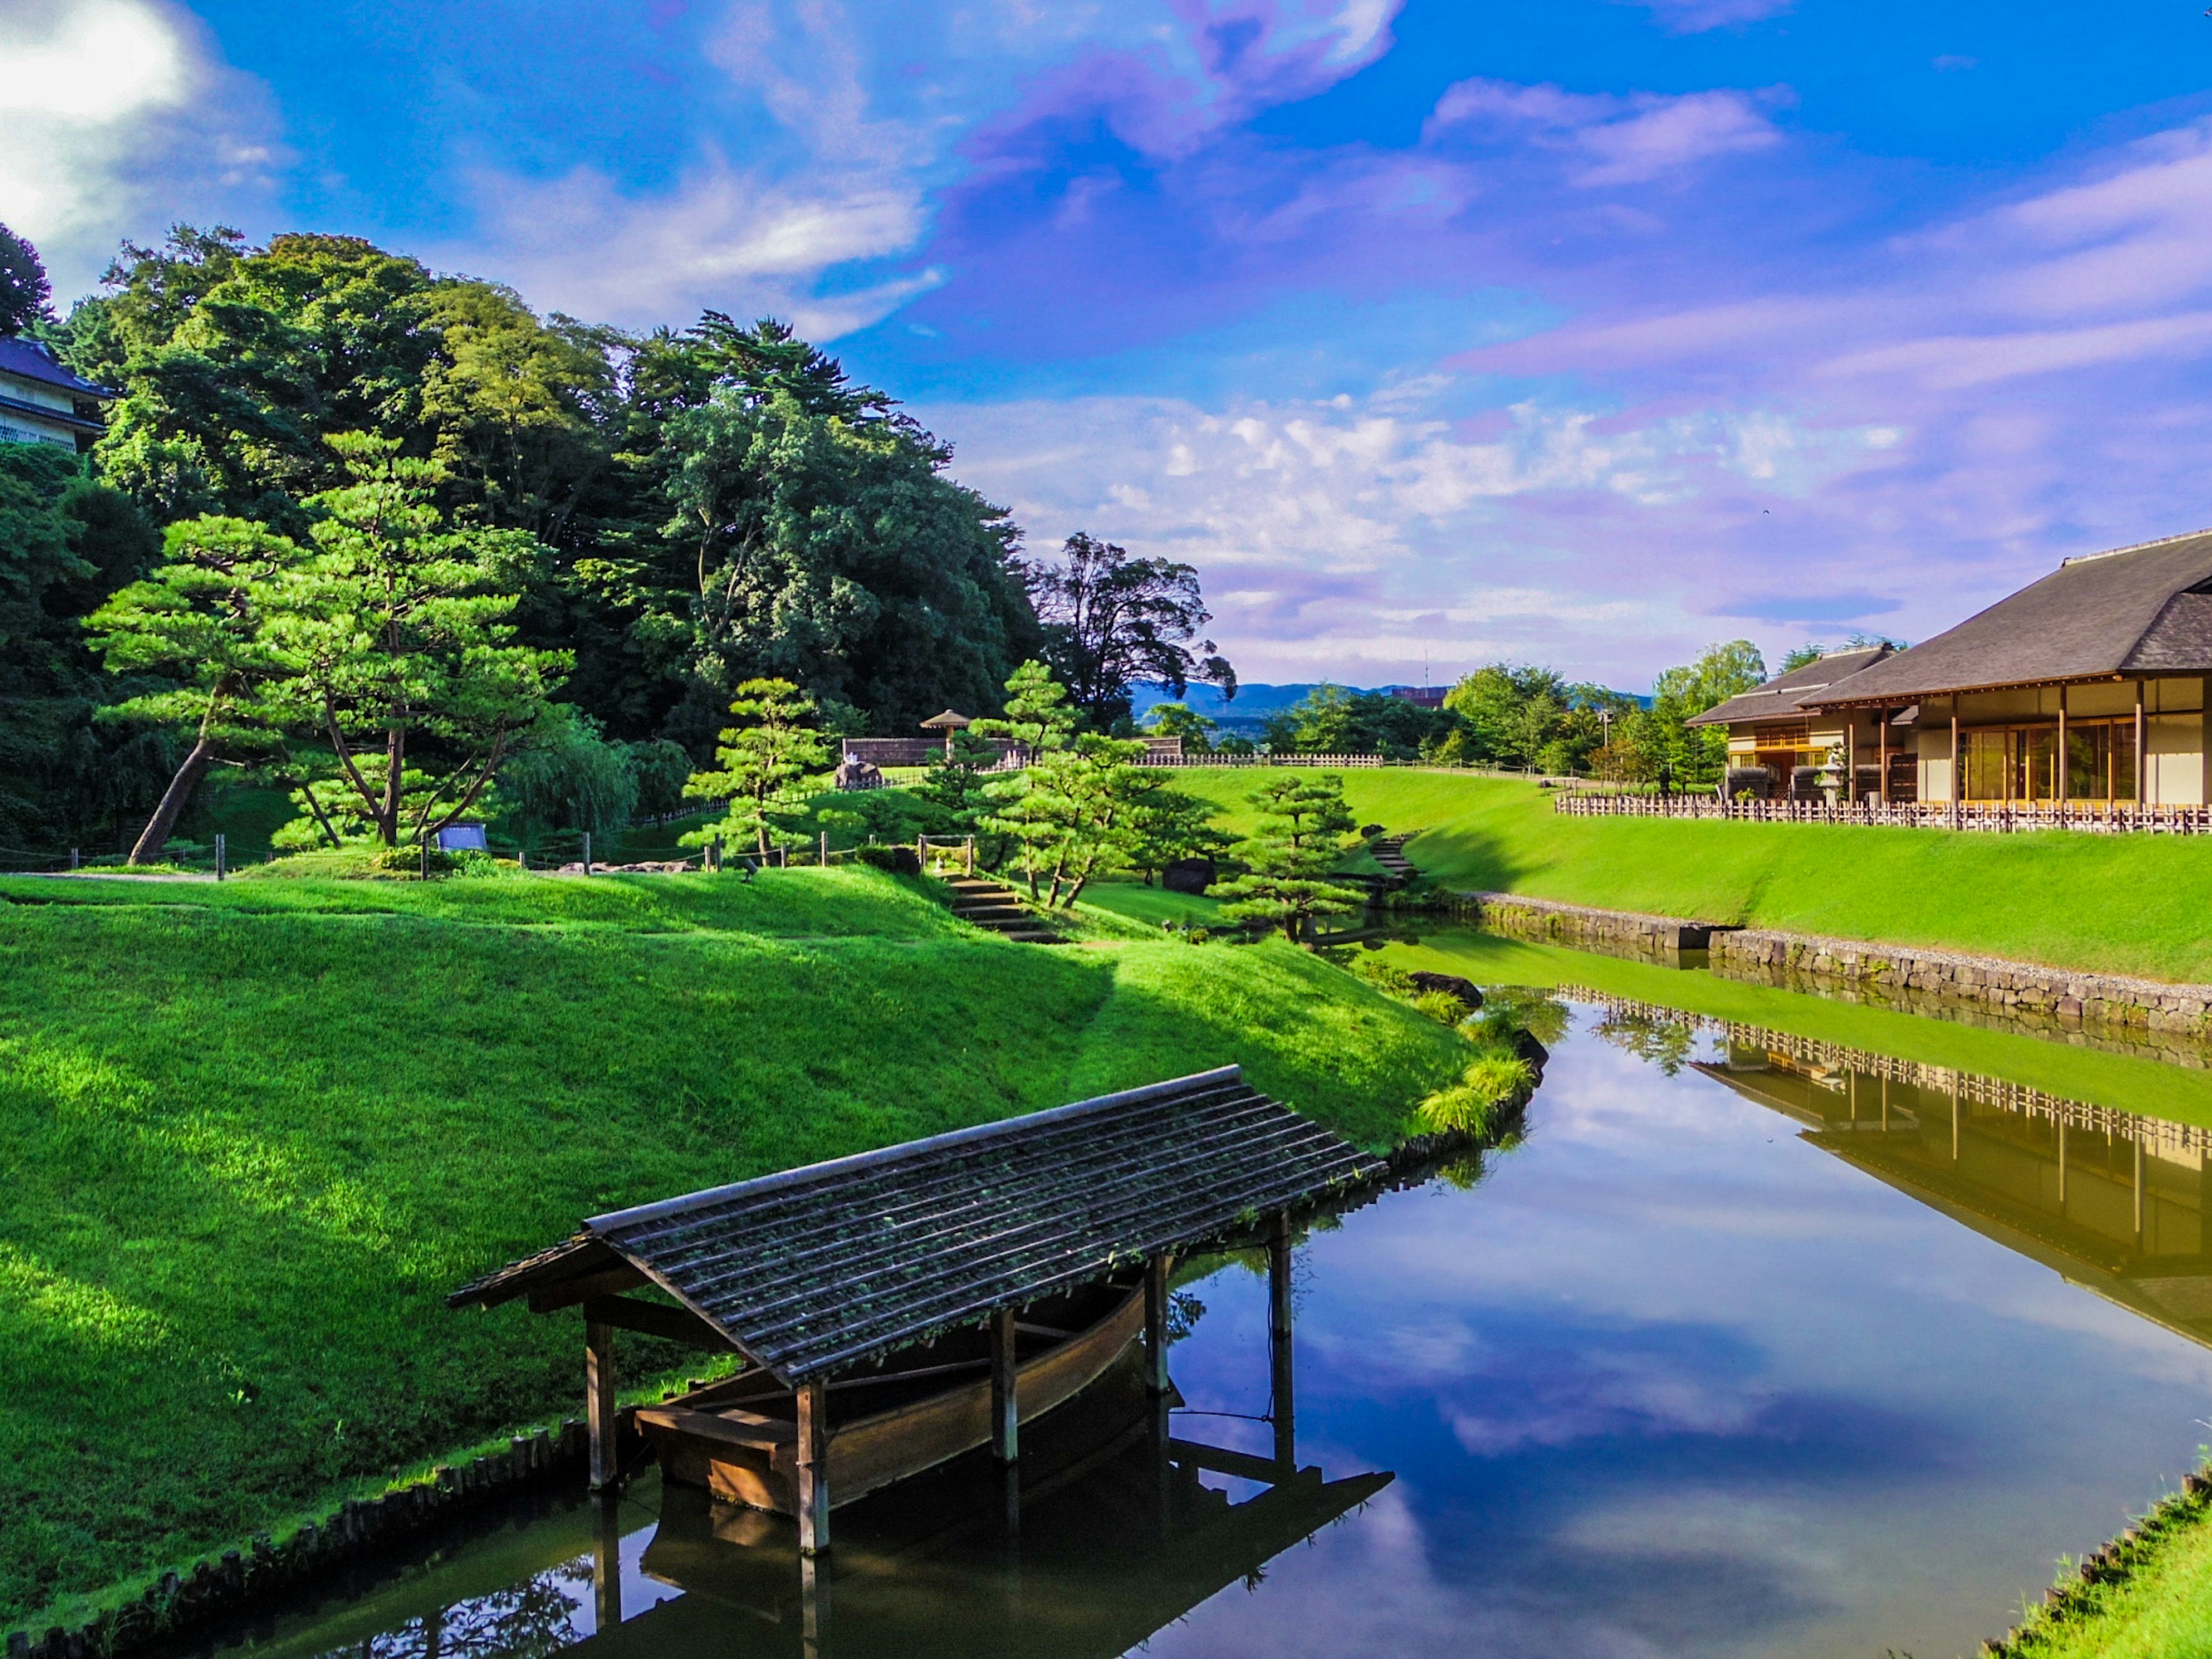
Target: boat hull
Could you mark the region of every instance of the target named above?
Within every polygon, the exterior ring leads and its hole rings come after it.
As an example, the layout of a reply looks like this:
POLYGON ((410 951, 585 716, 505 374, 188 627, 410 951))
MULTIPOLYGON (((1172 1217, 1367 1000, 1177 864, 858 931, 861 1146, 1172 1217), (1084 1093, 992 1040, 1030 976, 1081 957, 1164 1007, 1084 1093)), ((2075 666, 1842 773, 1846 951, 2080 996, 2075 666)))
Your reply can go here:
MULTIPOLYGON (((706 1489, 718 1498, 783 1515, 796 1512, 796 1433, 787 1414, 788 1391, 747 1393, 742 1378, 638 1412, 638 1425, 656 1446, 665 1480, 706 1489)), ((898 1406, 840 1420, 833 1402, 828 1447, 828 1485, 833 1505, 840 1505, 988 1443, 991 1431, 991 1392, 987 1371, 970 1373, 898 1406)), ((1032 1422, 1094 1382, 1143 1332, 1144 1294, 1140 1288, 1116 1288, 1112 1303, 1091 1322, 1017 1364, 1017 1420, 1032 1422)))

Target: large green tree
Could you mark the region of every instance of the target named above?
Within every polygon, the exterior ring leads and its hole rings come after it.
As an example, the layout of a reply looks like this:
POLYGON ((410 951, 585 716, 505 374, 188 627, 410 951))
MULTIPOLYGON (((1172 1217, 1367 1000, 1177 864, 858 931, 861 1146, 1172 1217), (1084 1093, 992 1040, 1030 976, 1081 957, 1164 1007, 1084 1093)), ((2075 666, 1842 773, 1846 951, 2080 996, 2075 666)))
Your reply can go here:
POLYGON ((162 563, 145 578, 118 591, 88 621, 88 631, 112 672, 162 675, 169 684, 122 700, 103 711, 112 720, 151 721, 190 732, 189 746, 129 855, 133 866, 157 859, 196 790, 216 761, 267 751, 283 722, 265 693, 285 672, 285 663, 269 635, 270 609, 280 579, 302 563, 303 551, 289 539, 248 520, 206 514, 168 527, 162 563))
POLYGON ((1249 866, 1248 872, 1213 890, 1230 902, 1223 913, 1231 919, 1263 921, 1295 942, 1304 938, 1321 916, 1358 911, 1362 903, 1329 875, 1342 855, 1342 837, 1355 826, 1340 776, 1328 773, 1298 772, 1263 783, 1249 798, 1260 812, 1256 832, 1236 849, 1249 866))
POLYGON ((1211 617, 1203 603, 1198 574, 1193 566, 1165 559, 1134 557, 1121 547, 1079 531, 1066 539, 1059 564, 1038 563, 1027 567, 1028 581, 1046 636, 1045 656, 1067 686, 1077 706, 1101 729, 1112 726, 1131 713, 1130 687, 1139 682, 1159 684, 1179 698, 1193 679, 1215 684, 1233 699, 1238 683, 1233 668, 1212 640, 1198 636, 1211 617))
POLYGON ((449 526, 432 502, 435 464, 402 454, 398 440, 352 433, 331 439, 350 482, 314 497, 313 555, 278 585, 268 630, 287 667, 279 691, 292 722, 311 727, 329 742, 337 763, 337 798, 386 846, 433 836, 469 811, 514 747, 536 724, 566 656, 517 641, 510 616, 544 550, 526 532, 449 526))
POLYGON ((692 775, 685 791, 693 799, 710 802, 728 801, 728 813, 722 823, 692 833, 688 839, 696 844, 725 833, 734 840, 751 839, 763 854, 780 824, 801 809, 787 799, 804 779, 823 773, 830 764, 830 747, 816 724, 817 705, 789 680, 764 677, 741 684, 729 707, 734 723, 721 732, 715 766, 692 775))

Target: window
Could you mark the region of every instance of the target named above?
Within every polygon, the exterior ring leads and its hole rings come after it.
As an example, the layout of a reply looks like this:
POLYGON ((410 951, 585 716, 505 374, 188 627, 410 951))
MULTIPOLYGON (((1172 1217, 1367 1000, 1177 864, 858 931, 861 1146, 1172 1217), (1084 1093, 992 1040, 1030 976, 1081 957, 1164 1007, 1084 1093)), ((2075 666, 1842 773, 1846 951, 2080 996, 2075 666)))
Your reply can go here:
MULTIPOLYGON (((1961 732, 1964 788, 1960 799, 1969 801, 2042 803, 2057 800, 2057 733, 2055 721, 2048 726, 1972 728, 1961 732)), ((2133 801, 2136 793, 2135 731, 2132 719, 2068 722, 2065 793, 2069 800, 2082 802, 2133 801)))

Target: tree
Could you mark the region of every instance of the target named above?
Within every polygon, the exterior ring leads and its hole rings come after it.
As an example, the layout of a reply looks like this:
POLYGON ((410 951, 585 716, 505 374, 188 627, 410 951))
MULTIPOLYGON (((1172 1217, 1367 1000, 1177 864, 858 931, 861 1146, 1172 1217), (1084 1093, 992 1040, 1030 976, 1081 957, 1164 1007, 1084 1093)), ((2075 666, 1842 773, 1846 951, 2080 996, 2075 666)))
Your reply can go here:
POLYGON ((312 498, 314 555, 274 586, 267 629, 287 666, 279 688, 293 724, 314 727, 331 744, 337 763, 340 797, 387 848, 407 832, 425 840, 468 812, 519 739, 535 726, 567 657, 516 642, 510 617, 543 548, 525 532, 447 527, 429 499, 439 471, 432 462, 402 455, 398 439, 343 433, 329 441, 353 481, 312 498))
POLYGON ((1815 641, 1808 641, 1788 651, 1784 658, 1780 672, 1787 673, 1816 662, 1827 653, 1827 647, 1815 641))
POLYGON ((1282 929, 1286 939, 1297 943, 1322 915, 1358 911, 1362 905, 1347 896, 1342 884, 1327 878, 1340 852, 1340 838, 1355 826, 1339 776, 1329 773, 1280 778, 1261 786, 1249 798, 1261 813, 1256 834, 1237 848, 1251 871, 1216 890, 1231 902, 1223 913, 1233 920, 1262 920, 1282 929))
POLYGON ((1235 838, 1212 826, 1215 810, 1212 804, 1175 787, 1164 776, 1136 804, 1125 859, 1128 867, 1141 872, 1146 885, 1152 885, 1156 872, 1182 859, 1217 857, 1235 844, 1235 838))
POLYGON ((1032 659, 1021 664, 1005 683, 1004 717, 978 720, 970 729, 977 738, 1002 737, 1012 739, 1024 764, 1021 769, 984 783, 981 791, 994 808, 979 821, 983 827, 1006 839, 1017 856, 1033 898, 1038 894, 1041 873, 1048 863, 1057 830, 1030 799, 1036 783, 1030 772, 1044 757, 1066 750, 1073 741, 1077 716, 1066 692, 1044 662, 1032 659))
POLYGON ((1219 728, 1215 721, 1194 711, 1180 702, 1165 702, 1154 705, 1146 717, 1146 729, 1155 736, 1182 738, 1185 751, 1202 754, 1212 752, 1212 734, 1219 728))
POLYGON ((1410 701, 1378 691, 1352 691, 1333 684, 1319 685, 1290 709, 1268 717, 1263 724, 1263 732, 1273 751, 1326 754, 1378 753, 1393 759, 1415 759, 1443 738, 1455 725, 1451 715, 1424 708, 1410 701))
POLYGON ((1145 752, 1142 742, 1083 732, 1067 747, 1036 757, 1022 775, 1021 817, 1024 852, 1034 856, 1030 866, 1030 897, 1039 899, 1039 872, 1045 878, 1042 900, 1049 908, 1071 908, 1093 877, 1123 862, 1133 848, 1142 817, 1164 781, 1134 763, 1145 752))
POLYGON ((1130 713, 1129 687, 1140 681, 1160 684, 1178 699, 1192 680, 1214 684, 1232 698, 1237 684, 1234 670, 1211 640, 1199 640, 1196 654, 1188 647, 1211 616, 1204 607, 1195 568, 1163 559, 1134 559, 1123 548, 1078 532, 1063 544, 1063 566, 1034 565, 1027 568, 1030 592, 1046 633, 1046 654, 1085 714, 1102 730, 1130 713))
POLYGON ((762 678, 740 684, 729 708, 738 722, 722 732, 716 755, 720 768, 694 774, 685 793, 696 799, 730 801, 730 811, 721 824, 694 832, 685 839, 695 844, 725 831, 734 840, 752 839, 764 854, 780 814, 775 805, 803 777, 824 770, 830 763, 828 745, 820 732, 808 724, 817 713, 814 702, 787 680, 762 678))
POLYGON ((284 673, 285 662, 268 635, 270 611, 276 584, 302 563, 302 550, 289 539, 246 520, 208 515, 172 526, 165 535, 163 562, 150 575, 118 591, 87 621, 88 630, 112 673, 157 672, 173 679, 171 688, 131 696, 102 710, 106 718, 190 725, 193 741, 129 855, 136 866, 157 859, 194 792, 218 758, 270 749, 281 720, 264 694, 284 673))
POLYGON ((0 223, 0 337, 15 336, 50 316, 48 307, 51 288, 43 264, 33 245, 0 223))
POLYGON ((566 829, 600 835, 629 824, 640 795, 638 770, 627 745, 607 743, 591 717, 568 704, 548 704, 541 712, 536 728, 500 771, 497 792, 526 853, 536 829, 566 829))
POLYGON ((1724 728, 1688 726, 1690 718, 1764 682, 1768 678, 1763 656, 1751 641, 1740 640, 1709 647, 1692 664, 1667 669, 1656 678, 1652 705, 1629 718, 1619 739, 1631 753, 1626 769, 1636 775, 1657 779, 1662 787, 1695 788, 1717 783, 1726 765, 1727 734, 1724 728))

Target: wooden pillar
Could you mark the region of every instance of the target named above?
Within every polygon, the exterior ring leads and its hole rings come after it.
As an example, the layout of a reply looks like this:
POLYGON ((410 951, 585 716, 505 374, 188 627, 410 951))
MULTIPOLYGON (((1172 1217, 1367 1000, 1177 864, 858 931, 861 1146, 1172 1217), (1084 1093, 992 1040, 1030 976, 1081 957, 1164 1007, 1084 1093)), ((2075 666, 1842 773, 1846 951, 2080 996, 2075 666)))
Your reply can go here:
POLYGON ((801 1601, 801 1659, 826 1659, 830 1652, 831 1602, 830 1575, 826 1563, 803 1553, 799 1561, 801 1601))
POLYGON ((801 1555, 805 1558, 826 1553, 830 1547, 827 1403, 825 1385, 819 1379, 802 1383, 794 1392, 797 1412, 797 1509, 801 1555))
POLYGON ((1846 710, 1846 775, 1844 798, 1846 803, 1855 802, 1857 798, 1856 757, 1856 709, 1846 710))
POLYGON ((1878 723, 1878 776, 1876 799, 1877 804, 1885 807, 1887 804, 1887 791, 1889 770, 1887 735, 1889 728, 1889 710, 1878 708, 1875 712, 1878 723))
POLYGON ((2137 1138, 2133 1143, 2133 1229, 2138 1249, 2142 1244, 2145 1230, 2144 1158, 2142 1141, 2137 1138))
POLYGON ((610 1490, 596 1498, 593 1584, 596 1626, 601 1634, 613 1629, 623 1622, 621 1541, 618 1495, 610 1490))
POLYGON ((2051 763, 2051 798, 2063 807, 2066 805, 2066 688, 2059 685, 2059 752, 2051 763))
POLYGON ((2057 1121, 2057 1200, 2063 1218, 2067 1199, 2067 1124, 2062 1111, 2057 1121))
POLYGON ((1292 1248, 1288 1212, 1279 1212, 1273 1220, 1268 1247, 1270 1294, 1269 1335, 1275 1461, 1285 1479, 1296 1470, 1295 1396, 1293 1360, 1292 1292, 1292 1248))
POLYGON ((1951 732, 1951 787, 1950 791, 1954 829, 1962 826, 1965 776, 1958 699, 1955 694, 1951 700, 1950 726, 1951 732))
POLYGON ((1960 1073, 1954 1069, 1951 1089, 1951 1126, 1952 1129, 1951 1156, 1954 1163, 1959 1160, 1960 1153, 1960 1073))
POLYGON ((2138 809, 2148 801, 2147 783, 2148 762, 2146 739, 2145 696, 2144 681, 2139 678, 2135 683, 2134 709, 2135 768, 2135 801, 2138 809))
POLYGON ((1170 1387, 1167 1362, 1168 1290, 1169 1258, 1164 1254, 1154 1257, 1147 1263, 1145 1284, 1145 1368, 1147 1392, 1156 1396, 1167 1395, 1170 1387))
POLYGON ((586 1364, 586 1418, 589 1432, 589 1483, 594 1492, 613 1487, 619 1477, 613 1327, 587 1320, 586 1364))
POLYGON ((1018 1435, 1017 1335, 1014 1310, 1006 1308, 994 1314, 988 1322, 992 1419, 991 1446, 994 1455, 1003 1463, 1013 1463, 1018 1457, 1018 1435))

